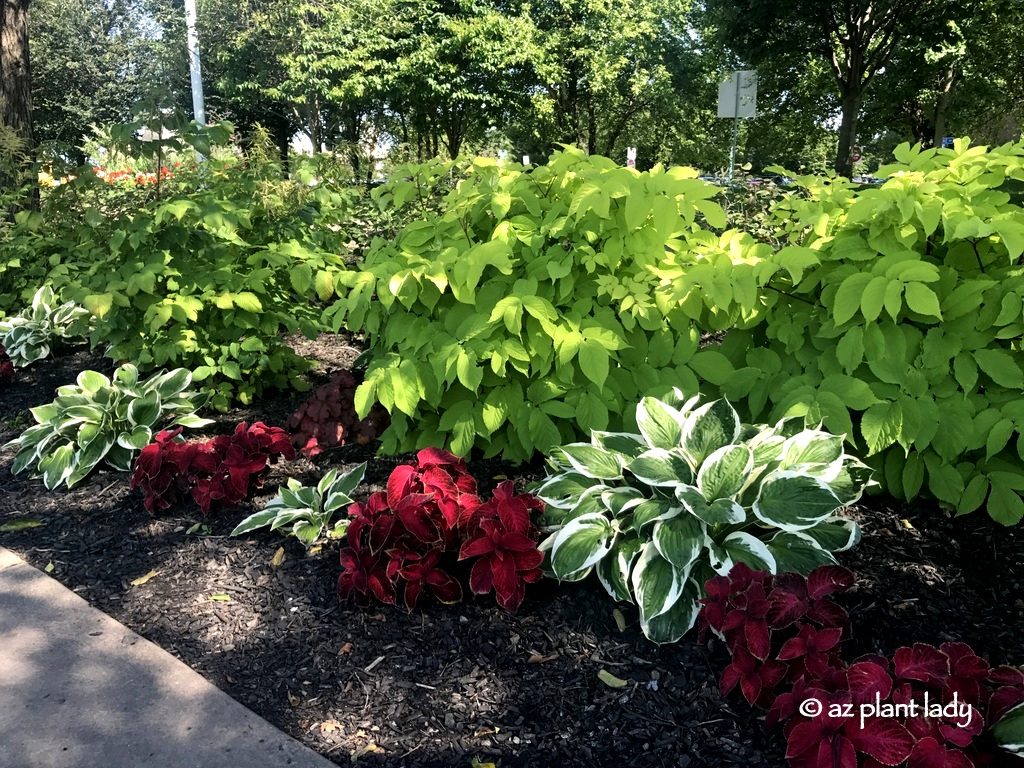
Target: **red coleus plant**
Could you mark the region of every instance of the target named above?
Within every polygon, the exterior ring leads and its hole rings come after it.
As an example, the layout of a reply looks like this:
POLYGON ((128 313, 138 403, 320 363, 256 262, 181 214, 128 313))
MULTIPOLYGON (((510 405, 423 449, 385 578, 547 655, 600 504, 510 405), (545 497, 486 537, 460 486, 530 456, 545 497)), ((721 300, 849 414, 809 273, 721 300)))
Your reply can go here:
POLYGON ((831 598, 854 585, 853 573, 835 566, 820 567, 805 578, 794 574, 774 576, 737 564, 728 577, 718 576, 708 581, 701 616, 702 630, 711 630, 724 638, 733 658, 722 675, 722 691, 726 694, 738 687, 747 702, 767 709, 766 725, 782 724, 787 742, 787 761, 795 768, 876 768, 906 764, 910 768, 966 768, 993 764, 994 751, 983 730, 1024 699, 1024 672, 1010 667, 992 668, 963 643, 946 643, 938 647, 920 643, 896 650, 891 659, 873 655, 847 663, 840 654, 840 643, 847 631, 848 613, 831 598))
POLYGON ((181 496, 191 495, 205 515, 215 503, 227 506, 238 504, 263 484, 270 462, 282 457, 292 459, 295 454, 288 436, 284 430, 257 422, 250 426, 242 421, 231 435, 222 435, 207 440, 187 442, 179 438, 183 429, 159 432, 155 437, 155 442, 145 447, 137 459, 130 487, 143 489, 145 507, 150 513, 169 508, 181 496))
POLYGON ((348 546, 341 550, 338 589, 341 596, 365 600, 371 596, 384 603, 395 604, 400 597, 410 611, 425 589, 446 604, 462 599, 462 586, 449 570, 460 560, 475 560, 470 573, 470 590, 481 595, 494 589, 500 606, 513 611, 522 602, 526 584, 539 580, 542 555, 536 547, 539 534, 530 521, 530 511, 540 509, 540 501, 528 494, 516 494, 512 481, 502 482, 488 502, 480 500, 474 478, 469 474, 464 461, 447 452, 428 448, 417 453, 417 463, 397 466, 387 481, 387 490, 373 493, 366 502, 349 506, 348 546))
POLYGON ((371 443, 389 423, 387 411, 377 403, 365 418, 360 419, 355 411, 354 394, 359 382, 350 372, 343 371, 313 391, 309 398, 290 416, 286 425, 291 433, 294 444, 306 457, 318 455, 328 448, 352 442, 362 445, 371 443))

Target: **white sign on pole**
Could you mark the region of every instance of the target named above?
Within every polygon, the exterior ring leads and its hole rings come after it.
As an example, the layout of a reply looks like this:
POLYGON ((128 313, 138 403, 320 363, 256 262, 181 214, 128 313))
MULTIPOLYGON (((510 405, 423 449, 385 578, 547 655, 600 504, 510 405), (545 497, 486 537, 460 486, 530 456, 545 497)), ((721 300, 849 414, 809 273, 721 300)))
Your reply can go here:
POLYGON ((523 155, 522 158, 522 165, 526 166, 530 166, 531 164, 529 155, 523 155))
POLYGON ((718 105, 718 117, 739 119, 756 117, 757 72, 754 70, 734 71, 719 84, 718 105))
POLYGON ((635 168, 636 166, 637 151, 636 147, 627 147, 627 161, 626 165, 630 168, 635 168))

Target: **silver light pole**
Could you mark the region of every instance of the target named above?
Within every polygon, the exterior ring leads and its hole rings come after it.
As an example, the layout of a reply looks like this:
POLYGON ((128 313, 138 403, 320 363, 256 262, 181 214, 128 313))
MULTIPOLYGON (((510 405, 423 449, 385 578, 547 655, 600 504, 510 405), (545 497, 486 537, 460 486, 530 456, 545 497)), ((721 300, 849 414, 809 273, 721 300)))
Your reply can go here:
POLYGON ((196 25, 197 19, 196 0, 184 0, 187 30, 187 44, 193 106, 194 118, 201 127, 206 125, 205 109, 198 36, 196 25))

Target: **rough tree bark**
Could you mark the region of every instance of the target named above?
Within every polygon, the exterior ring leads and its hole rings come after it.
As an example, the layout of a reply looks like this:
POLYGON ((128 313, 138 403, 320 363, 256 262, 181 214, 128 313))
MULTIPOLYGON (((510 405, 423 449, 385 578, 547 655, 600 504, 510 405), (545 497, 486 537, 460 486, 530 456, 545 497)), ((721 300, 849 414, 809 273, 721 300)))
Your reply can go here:
MULTIPOLYGON (((25 153, 32 149, 33 139, 31 116, 31 82, 29 62, 28 12, 29 0, 0 0, 0 125, 11 128, 21 140, 25 153)), ((20 172, 10 176, 0 168, 0 187, 5 188, 16 186, 20 172)), ((18 206, 6 212, 9 217, 18 206)))

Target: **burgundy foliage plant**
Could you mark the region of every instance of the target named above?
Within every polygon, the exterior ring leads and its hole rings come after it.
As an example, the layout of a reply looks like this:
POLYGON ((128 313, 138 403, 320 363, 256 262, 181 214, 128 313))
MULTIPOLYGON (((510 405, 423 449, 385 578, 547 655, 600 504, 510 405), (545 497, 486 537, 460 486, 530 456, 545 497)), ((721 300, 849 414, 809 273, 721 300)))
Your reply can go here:
POLYGON ((807 578, 794 574, 769 575, 738 564, 727 577, 717 576, 708 581, 701 617, 702 631, 709 629, 724 639, 733 658, 721 677, 723 695, 738 688, 749 704, 767 709, 766 725, 782 725, 787 744, 786 760, 795 768, 875 768, 904 765, 910 768, 970 768, 995 764, 996 755, 1008 760, 987 738, 984 730, 1024 698, 1024 671, 1010 667, 991 667, 964 643, 945 643, 937 647, 921 643, 897 649, 891 658, 872 655, 847 663, 842 657, 840 643, 848 633, 848 614, 833 598, 854 585, 853 573, 834 565, 816 569, 807 578))
POLYGON ((291 433, 294 444, 304 455, 312 457, 321 453, 328 448, 352 442, 362 445, 371 443, 389 423, 387 412, 377 403, 365 419, 360 419, 356 413, 354 402, 354 392, 359 383, 351 373, 343 371, 313 391, 309 398, 290 416, 286 426, 291 433))
POLYGON ((180 438, 181 428, 171 431, 161 431, 155 437, 155 442, 145 447, 137 459, 130 487, 143 489, 145 508, 152 513, 170 508, 180 497, 191 495, 206 515, 215 503, 224 506, 236 505, 261 486, 269 470, 269 463, 279 458, 294 459, 295 453, 288 435, 283 429, 256 422, 250 426, 242 421, 231 435, 222 435, 206 440, 186 442, 180 438))
POLYGON ((445 451, 430 448, 419 451, 416 463, 397 466, 387 481, 387 490, 373 493, 366 502, 350 505, 347 544, 340 552, 339 595, 365 601, 372 597, 386 604, 396 604, 400 598, 410 611, 425 590, 446 604, 460 601, 463 594, 462 586, 452 572, 458 561, 472 561, 468 586, 476 595, 494 591, 499 604, 508 611, 516 610, 523 600, 526 584, 540 580, 543 555, 537 548, 539 533, 531 521, 531 511, 541 509, 541 502, 530 494, 517 494, 511 481, 502 482, 487 502, 479 498, 475 479, 470 475, 463 460, 445 451))

